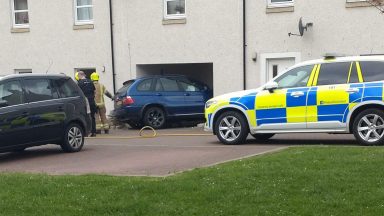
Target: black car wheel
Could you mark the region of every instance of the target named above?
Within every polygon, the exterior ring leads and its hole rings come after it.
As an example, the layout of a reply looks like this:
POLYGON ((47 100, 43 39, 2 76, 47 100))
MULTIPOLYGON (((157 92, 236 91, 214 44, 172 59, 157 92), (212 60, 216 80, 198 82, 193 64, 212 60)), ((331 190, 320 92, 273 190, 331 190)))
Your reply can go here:
POLYGON ((248 124, 244 116, 237 112, 232 111, 228 111, 220 115, 215 124, 215 132, 218 138, 221 142, 225 144, 232 145, 240 144, 244 143, 249 133, 248 124))
POLYGON ((361 144, 366 145, 384 145, 384 112, 380 110, 376 109, 367 109, 359 114, 355 119, 353 125, 353 132, 355 137, 361 144))
POLYGON ((148 109, 147 109, 144 115, 144 124, 147 126, 149 126, 155 129, 159 129, 164 127, 166 123, 165 113, 162 108, 156 107, 152 107, 148 109))
POLYGON ((276 134, 251 134, 255 139, 261 141, 265 141, 269 139, 275 135, 276 134))
POLYGON ((61 148, 66 152, 79 152, 82 148, 84 144, 84 132, 82 128, 78 124, 74 123, 73 123, 69 125, 68 126, 65 131, 63 141, 61 145, 61 148))

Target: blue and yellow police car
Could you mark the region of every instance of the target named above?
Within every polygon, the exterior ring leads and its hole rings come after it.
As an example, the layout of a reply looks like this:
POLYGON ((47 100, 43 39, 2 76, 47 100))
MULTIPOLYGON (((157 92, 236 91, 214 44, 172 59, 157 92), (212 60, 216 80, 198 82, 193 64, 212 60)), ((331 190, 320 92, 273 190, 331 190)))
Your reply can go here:
POLYGON ((264 85, 257 89, 235 92, 215 97, 206 102, 205 113, 206 122, 205 127, 206 131, 212 131, 223 144, 240 144, 245 141, 249 133, 258 140, 266 140, 278 133, 300 133, 304 132, 313 133, 353 133, 357 140, 364 145, 384 145, 384 55, 373 55, 371 56, 357 56, 343 57, 327 56, 323 59, 304 62, 294 66, 264 85))

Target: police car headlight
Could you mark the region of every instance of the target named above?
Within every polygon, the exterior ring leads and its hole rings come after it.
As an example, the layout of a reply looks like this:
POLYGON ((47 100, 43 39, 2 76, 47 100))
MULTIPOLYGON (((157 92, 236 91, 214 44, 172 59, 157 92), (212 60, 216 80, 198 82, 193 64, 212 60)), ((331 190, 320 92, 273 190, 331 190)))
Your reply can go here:
POLYGON ((207 109, 213 105, 217 104, 217 101, 215 100, 211 100, 207 102, 206 103, 205 108, 207 109))

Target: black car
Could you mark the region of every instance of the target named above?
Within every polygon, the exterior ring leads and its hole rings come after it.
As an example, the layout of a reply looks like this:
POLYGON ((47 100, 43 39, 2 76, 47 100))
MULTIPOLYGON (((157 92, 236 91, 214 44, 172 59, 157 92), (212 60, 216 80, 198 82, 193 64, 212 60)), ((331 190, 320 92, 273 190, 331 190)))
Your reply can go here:
POLYGON ((156 129, 165 127, 169 120, 198 120, 204 123, 204 112, 205 102, 212 97, 212 90, 206 85, 197 81, 188 78, 184 76, 173 75, 156 76, 144 77, 125 82, 123 87, 119 89, 114 98, 115 104, 114 109, 111 114, 112 118, 119 122, 124 122, 129 124, 133 127, 140 127, 144 125, 150 126, 156 129))
POLYGON ((91 124, 89 104, 81 90, 72 79, 64 75, 29 75, 11 75, 0 77, 0 152, 17 151, 21 151, 28 147, 47 144, 58 144, 66 152, 77 152, 81 150, 84 144, 84 138, 89 133, 91 124))

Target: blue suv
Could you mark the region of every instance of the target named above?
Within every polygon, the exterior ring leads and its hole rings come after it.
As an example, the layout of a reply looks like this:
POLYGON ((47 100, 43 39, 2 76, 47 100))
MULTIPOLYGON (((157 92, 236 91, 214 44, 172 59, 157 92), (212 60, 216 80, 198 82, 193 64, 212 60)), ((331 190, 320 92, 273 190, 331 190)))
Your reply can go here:
POLYGON ((123 122, 127 123, 133 127, 139 127, 143 125, 151 126, 156 129, 165 127, 168 121, 173 119, 184 120, 200 119, 204 122, 204 110, 205 102, 212 97, 212 90, 206 85, 196 81, 191 80, 184 76, 155 76, 151 77, 147 77, 126 81, 123 87, 119 89, 114 98, 114 109, 110 115, 119 122, 123 122))

